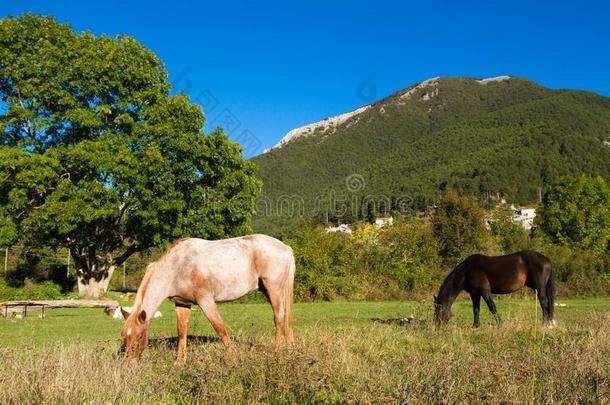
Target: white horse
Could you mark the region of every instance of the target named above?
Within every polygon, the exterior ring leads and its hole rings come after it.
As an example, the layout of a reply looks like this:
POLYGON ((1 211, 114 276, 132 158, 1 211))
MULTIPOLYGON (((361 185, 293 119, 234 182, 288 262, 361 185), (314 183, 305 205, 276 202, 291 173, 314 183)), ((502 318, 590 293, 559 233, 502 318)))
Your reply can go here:
POLYGON ((214 241, 192 238, 178 240, 168 248, 159 260, 149 265, 138 290, 131 314, 123 312, 126 321, 121 333, 127 358, 139 358, 147 344, 150 321, 163 300, 168 298, 176 303, 178 338, 178 349, 177 364, 184 363, 186 355, 187 328, 191 305, 195 304, 200 307, 226 347, 230 347, 231 343, 215 303, 234 300, 258 288, 266 295, 273 309, 275 324, 275 351, 279 350, 283 334, 289 347, 293 341, 291 318, 295 265, 292 249, 277 239, 263 235, 252 235, 243 237, 214 241))

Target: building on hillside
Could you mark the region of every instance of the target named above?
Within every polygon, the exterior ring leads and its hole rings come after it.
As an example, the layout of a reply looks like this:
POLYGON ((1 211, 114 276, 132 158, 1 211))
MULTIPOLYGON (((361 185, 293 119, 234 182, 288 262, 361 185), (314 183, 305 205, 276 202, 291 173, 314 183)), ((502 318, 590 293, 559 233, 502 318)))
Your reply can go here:
POLYGON ((334 227, 330 226, 325 228, 326 232, 329 233, 340 232, 344 233, 351 234, 354 232, 348 224, 339 224, 338 226, 334 227))
POLYGON ((393 217, 389 216, 384 216, 386 217, 379 217, 375 219, 375 225, 380 228, 387 226, 391 226, 392 225, 394 220, 393 217))
POLYGON ((513 217, 513 222, 518 223, 522 225, 524 229, 529 230, 534 226, 534 220, 536 216, 536 207, 521 207, 516 209, 515 208, 515 213, 513 217))

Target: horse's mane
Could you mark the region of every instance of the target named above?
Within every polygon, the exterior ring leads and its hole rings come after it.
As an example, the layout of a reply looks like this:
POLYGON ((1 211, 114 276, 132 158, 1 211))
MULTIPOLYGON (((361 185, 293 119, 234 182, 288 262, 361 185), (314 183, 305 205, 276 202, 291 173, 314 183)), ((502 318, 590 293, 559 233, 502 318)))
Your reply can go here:
POLYGON ((172 251, 183 241, 188 238, 179 238, 167 246, 167 247, 161 256, 157 261, 150 263, 147 267, 146 271, 139 288, 138 289, 134 303, 134 309, 139 310, 148 287, 150 279, 157 268, 166 261, 171 251, 172 251))
POLYGON ((148 265, 141 283, 138 289, 135 300, 133 305, 134 313, 139 310, 149 283, 151 277, 154 271, 156 262, 153 262, 148 265))
POLYGON ((189 238, 184 237, 176 240, 167 246, 160 258, 159 260, 160 260, 166 257, 173 249, 177 247, 178 244, 189 238))
POLYGON ((463 271, 465 264, 466 260, 464 260, 449 273, 444 280, 439 290, 438 297, 439 303, 448 298, 451 299, 450 295, 454 295, 457 292, 461 291, 463 286, 459 285, 456 279, 463 271))

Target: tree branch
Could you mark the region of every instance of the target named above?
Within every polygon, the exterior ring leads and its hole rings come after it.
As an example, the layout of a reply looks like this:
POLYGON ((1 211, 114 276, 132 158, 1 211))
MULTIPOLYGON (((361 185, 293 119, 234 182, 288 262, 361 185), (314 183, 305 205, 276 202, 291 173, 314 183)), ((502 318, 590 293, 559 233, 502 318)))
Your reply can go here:
POLYGON ((115 266, 116 265, 120 265, 128 259, 128 258, 139 250, 135 245, 130 245, 123 254, 114 259, 115 266))
POLYGON ((114 225, 115 228, 119 226, 122 219, 129 205, 124 202, 122 202, 121 205, 119 212, 119 215, 113 225, 114 225))

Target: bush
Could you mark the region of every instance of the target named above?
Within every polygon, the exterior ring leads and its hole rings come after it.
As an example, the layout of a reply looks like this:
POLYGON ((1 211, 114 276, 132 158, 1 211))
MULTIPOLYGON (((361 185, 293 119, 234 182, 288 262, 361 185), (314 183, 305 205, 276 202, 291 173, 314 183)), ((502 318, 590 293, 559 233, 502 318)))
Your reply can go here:
POLYGON ((493 253, 496 249, 494 242, 489 240, 489 234, 485 228, 485 212, 474 199, 460 195, 456 191, 449 189, 442 195, 432 216, 431 222, 433 231, 439 243, 439 253, 449 267, 454 266, 470 255, 476 253, 493 253))
POLYGON ((428 222, 411 218, 397 219, 396 224, 381 229, 369 224, 360 224, 352 235, 340 233, 328 233, 321 227, 306 227, 299 230, 287 243, 293 248, 297 264, 295 295, 300 300, 332 300, 340 298, 356 300, 404 298, 406 294, 418 289, 428 290, 439 275, 438 271, 440 260, 437 251, 437 244, 428 222))
POLYGON ((602 177, 572 176, 567 176, 556 179, 545 195, 539 215, 535 218, 541 232, 554 243, 597 252, 601 255, 609 253, 610 243, 610 186, 602 177))
POLYGON ((532 240, 530 236, 530 233, 519 224, 512 221, 513 211, 505 206, 501 206, 494 209, 491 214, 491 222, 490 227, 492 235, 496 238, 503 252, 507 254, 523 250, 532 248, 532 240))
POLYGON ((50 281, 46 281, 41 283, 35 283, 30 280, 26 280, 24 285, 19 288, 9 286, 5 281, 0 279, 0 300, 29 300, 58 299, 62 298, 61 288, 62 287, 50 281))
POLYGON ((434 236, 429 221, 410 218, 399 218, 393 226, 382 228, 379 232, 379 248, 380 254, 384 255, 389 268, 386 274, 398 282, 402 290, 409 291, 420 288, 429 288, 440 275, 438 270, 441 262, 438 252, 438 242, 434 236))
POLYGON ((571 295, 610 294, 610 255, 600 257, 597 253, 579 249, 572 249, 567 246, 549 244, 545 244, 540 247, 540 252, 549 257, 555 269, 556 277, 560 287, 560 293, 566 295, 571 295))
POLYGON ((340 233, 326 233, 322 227, 304 227, 295 233, 293 237, 285 242, 294 250, 297 269, 295 277, 295 298, 306 300, 314 300, 318 299, 329 300, 335 298, 342 293, 345 294, 345 289, 349 290, 345 284, 346 280, 339 282, 346 274, 344 255, 345 255, 345 242, 347 235, 340 233))
POLYGON ((13 287, 24 287, 28 279, 30 283, 39 284, 48 281, 61 287, 61 293, 68 293, 72 291, 76 281, 74 276, 67 277, 67 249, 62 249, 56 250, 46 247, 18 245, 12 248, 8 264, 9 270, 3 275, 6 282, 13 287))

